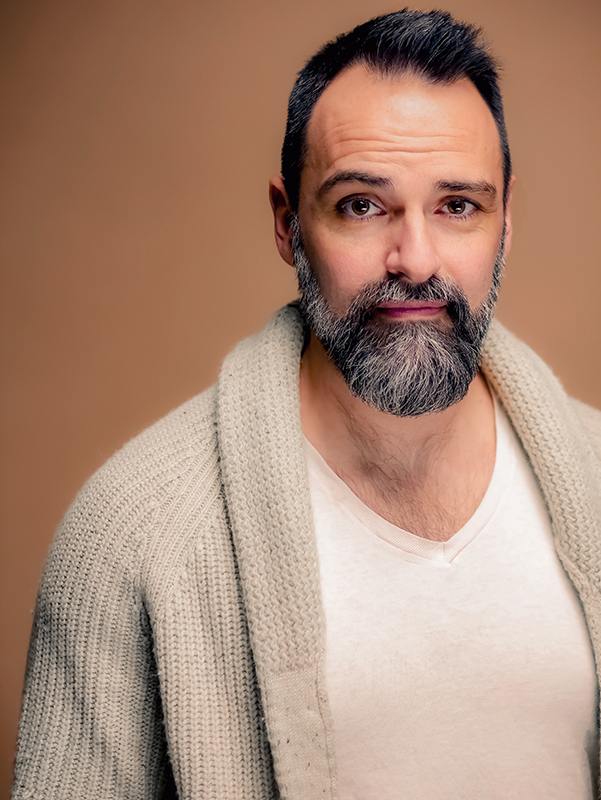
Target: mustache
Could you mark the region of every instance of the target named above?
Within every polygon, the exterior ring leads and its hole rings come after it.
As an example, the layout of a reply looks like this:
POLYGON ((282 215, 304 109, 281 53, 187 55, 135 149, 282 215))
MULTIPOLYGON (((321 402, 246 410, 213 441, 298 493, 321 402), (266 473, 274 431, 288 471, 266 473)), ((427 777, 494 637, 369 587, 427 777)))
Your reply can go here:
POLYGON ((470 310, 469 304, 465 294, 459 286, 449 279, 434 275, 422 283, 410 283, 391 276, 380 281, 374 281, 365 285, 353 300, 346 315, 357 320, 367 320, 373 316, 378 306, 383 302, 430 301, 436 301, 445 303, 447 307, 447 312, 452 319, 464 319, 470 310))

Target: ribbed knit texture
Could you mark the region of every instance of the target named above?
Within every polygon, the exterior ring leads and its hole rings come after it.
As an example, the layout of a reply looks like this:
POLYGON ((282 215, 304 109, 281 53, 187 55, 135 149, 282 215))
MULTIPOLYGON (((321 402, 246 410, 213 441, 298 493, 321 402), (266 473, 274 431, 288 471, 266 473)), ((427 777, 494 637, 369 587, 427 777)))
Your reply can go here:
POLYGON ((173 771, 180 798, 247 799, 277 798, 240 592, 219 479, 215 432, 215 392, 214 388, 176 411, 126 446, 86 485, 64 520, 51 550, 39 594, 31 645, 14 792, 14 798, 122 799, 161 797, 173 771))
MULTIPOLYGON (((324 625, 299 416, 298 372, 303 333, 297 310, 288 306, 256 337, 241 344, 224 363, 218 386, 190 401, 128 444, 87 483, 67 515, 52 545, 39 593, 29 657, 13 799, 155 798, 174 795, 195 800, 312 800, 337 797, 331 726, 323 678, 324 625)), ((568 398, 548 369, 528 348, 495 323, 486 345, 484 369, 509 414, 537 475, 549 508, 559 554, 582 599, 598 665, 601 659, 601 543, 601 414, 568 398)))
POLYGON ((283 797, 330 798, 335 784, 331 724, 325 698, 323 670, 324 620, 321 605, 316 541, 314 535, 302 441, 298 392, 300 351, 303 340, 303 327, 296 311, 287 307, 277 314, 272 325, 259 336, 241 343, 225 362, 219 381, 218 432, 226 497, 242 579, 253 647, 279 787, 283 797))

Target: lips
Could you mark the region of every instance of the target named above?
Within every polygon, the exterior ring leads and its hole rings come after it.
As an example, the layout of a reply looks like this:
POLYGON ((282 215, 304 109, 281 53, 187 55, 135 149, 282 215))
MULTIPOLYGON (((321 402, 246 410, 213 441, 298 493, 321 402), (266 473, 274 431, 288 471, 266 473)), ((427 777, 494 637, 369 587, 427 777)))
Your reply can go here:
POLYGON ((384 316, 391 318, 418 317, 429 317, 438 315, 447 304, 443 301, 433 301, 435 300, 421 301, 414 300, 410 301, 384 301, 378 304, 377 311, 384 316))

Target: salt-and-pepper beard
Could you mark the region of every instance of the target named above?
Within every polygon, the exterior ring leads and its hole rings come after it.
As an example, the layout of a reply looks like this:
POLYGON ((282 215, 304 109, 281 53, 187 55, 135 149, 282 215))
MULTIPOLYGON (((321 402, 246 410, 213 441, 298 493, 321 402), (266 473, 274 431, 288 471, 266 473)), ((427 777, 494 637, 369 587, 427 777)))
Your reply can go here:
POLYGON ((393 277, 367 284, 354 299, 346 313, 340 317, 334 313, 322 293, 304 250, 297 215, 292 218, 292 249, 300 293, 300 310, 306 323, 317 335, 331 359, 341 372, 351 392, 375 409, 401 417, 412 417, 445 410, 464 397, 479 368, 482 348, 494 311, 504 265, 504 228, 494 266, 490 290, 479 308, 473 312, 462 289, 450 280, 434 275, 422 284, 412 284, 393 277), (392 323, 379 318, 375 311, 382 302, 439 301, 446 303, 447 318, 432 320, 417 320, 392 323))

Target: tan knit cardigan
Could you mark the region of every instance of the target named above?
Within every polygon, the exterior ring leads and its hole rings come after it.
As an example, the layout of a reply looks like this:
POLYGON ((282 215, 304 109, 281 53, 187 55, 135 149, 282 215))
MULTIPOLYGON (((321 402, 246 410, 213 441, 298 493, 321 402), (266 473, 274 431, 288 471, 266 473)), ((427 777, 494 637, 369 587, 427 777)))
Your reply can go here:
MULTIPOLYGON (((173 797, 206 800, 262 799, 311 800, 337 798, 331 724, 323 678, 324 624, 299 414, 298 378, 303 332, 297 309, 286 306, 257 337, 243 341, 225 361, 218 384, 175 411, 128 444, 89 481, 66 516, 52 547, 41 584, 31 642, 13 798, 89 800, 173 797)), ((484 371, 509 414, 541 484, 546 499, 560 557, 581 598, 598 664, 601 651, 600 535, 601 531, 601 414, 568 398, 540 358, 496 323, 486 343, 484 371)))

